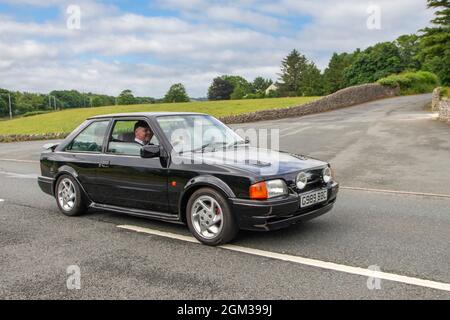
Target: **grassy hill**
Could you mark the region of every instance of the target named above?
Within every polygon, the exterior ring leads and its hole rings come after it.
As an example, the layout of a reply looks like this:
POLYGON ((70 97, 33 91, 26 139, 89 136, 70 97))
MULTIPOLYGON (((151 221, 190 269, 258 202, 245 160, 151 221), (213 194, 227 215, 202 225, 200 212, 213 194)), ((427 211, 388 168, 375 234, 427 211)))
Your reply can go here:
POLYGON ((61 111, 4 121, 0 121, 0 135, 27 134, 40 134, 70 132, 87 118, 95 115, 126 112, 178 111, 197 112, 206 113, 218 117, 236 114, 247 113, 262 110, 300 105, 310 102, 320 97, 291 97, 289 98, 257 99, 241 100, 213 101, 181 103, 128 105, 91 108, 85 108, 69 109, 61 111))

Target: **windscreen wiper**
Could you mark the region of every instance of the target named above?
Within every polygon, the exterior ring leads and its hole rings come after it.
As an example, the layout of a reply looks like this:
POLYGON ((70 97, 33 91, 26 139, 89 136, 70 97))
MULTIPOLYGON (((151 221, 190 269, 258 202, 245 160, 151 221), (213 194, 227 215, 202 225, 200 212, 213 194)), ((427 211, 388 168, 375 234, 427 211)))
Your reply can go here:
POLYGON ((231 144, 227 146, 230 147, 234 147, 240 144, 244 144, 245 145, 249 143, 249 141, 247 140, 238 140, 234 142, 231 144))
MULTIPOLYGON (((198 148, 191 150, 191 152, 197 152, 199 151, 204 152, 204 150, 208 147, 220 144, 222 145, 226 145, 228 143, 226 142, 210 142, 208 143, 207 143, 198 148)), ((214 147, 213 151, 215 149, 214 147)))

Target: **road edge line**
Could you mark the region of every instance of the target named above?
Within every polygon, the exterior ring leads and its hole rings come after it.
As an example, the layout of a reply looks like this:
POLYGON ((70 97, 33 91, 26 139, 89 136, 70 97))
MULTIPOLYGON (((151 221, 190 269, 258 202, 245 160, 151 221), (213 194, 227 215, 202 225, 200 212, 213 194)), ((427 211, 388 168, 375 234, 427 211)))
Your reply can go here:
POLYGON ((427 193, 421 192, 404 191, 390 190, 382 189, 368 188, 358 187, 340 186, 340 189, 360 191, 373 192, 381 193, 396 194, 413 195, 418 196, 439 197, 446 198, 450 198, 450 195, 446 194, 427 193))
POLYGON ((26 160, 16 159, 12 159, 0 158, 0 161, 9 162, 15 162, 32 163, 40 163, 40 161, 34 160, 26 160))

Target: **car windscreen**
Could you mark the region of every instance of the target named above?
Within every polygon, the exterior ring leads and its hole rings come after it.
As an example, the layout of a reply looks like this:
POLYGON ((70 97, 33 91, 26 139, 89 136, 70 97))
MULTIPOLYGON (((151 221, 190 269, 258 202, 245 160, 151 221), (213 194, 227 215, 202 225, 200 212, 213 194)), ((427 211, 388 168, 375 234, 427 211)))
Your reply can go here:
POLYGON ((157 117, 157 121, 162 130, 176 152, 184 152, 202 150, 209 148, 215 148, 224 147, 245 141, 232 130, 214 117, 206 115, 171 115, 169 116, 161 116, 157 117))

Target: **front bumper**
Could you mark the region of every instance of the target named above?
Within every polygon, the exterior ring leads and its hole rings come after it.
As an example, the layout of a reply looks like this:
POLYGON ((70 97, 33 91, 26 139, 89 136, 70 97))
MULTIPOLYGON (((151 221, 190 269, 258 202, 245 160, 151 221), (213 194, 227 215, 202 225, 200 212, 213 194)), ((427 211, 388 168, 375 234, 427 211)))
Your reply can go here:
POLYGON ((262 201, 241 199, 234 198, 230 199, 240 229, 266 231, 280 229, 296 223, 300 221, 305 221, 317 217, 330 211, 335 203, 339 187, 338 182, 334 182, 326 188, 328 191, 328 200, 324 202, 305 208, 300 208, 299 201, 300 195, 291 194, 285 198, 262 201))

